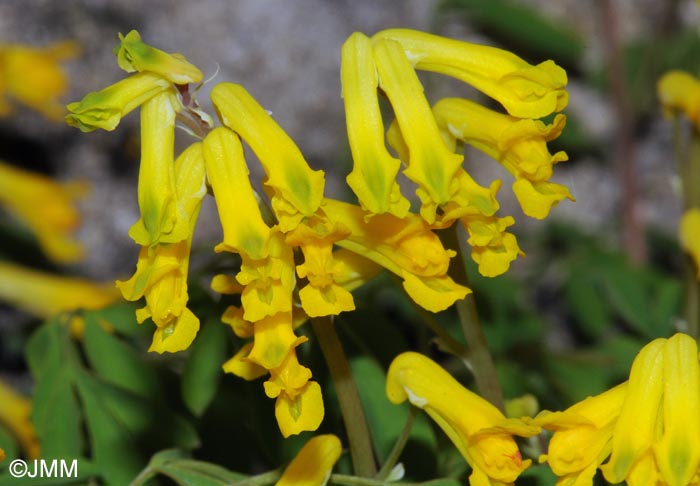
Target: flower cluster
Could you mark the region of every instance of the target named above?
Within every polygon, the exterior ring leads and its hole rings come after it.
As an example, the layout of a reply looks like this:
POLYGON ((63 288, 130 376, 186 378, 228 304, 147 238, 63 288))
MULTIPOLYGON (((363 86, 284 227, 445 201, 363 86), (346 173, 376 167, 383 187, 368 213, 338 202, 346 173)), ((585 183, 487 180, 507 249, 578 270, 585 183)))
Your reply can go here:
POLYGON ((547 216, 552 206, 565 198, 574 199, 565 187, 549 181, 553 165, 568 159, 565 153, 550 154, 545 143, 559 136, 565 123, 564 115, 556 115, 551 124, 536 120, 563 109, 568 102, 566 73, 550 60, 533 67, 510 52, 405 29, 390 29, 378 33, 370 39, 359 32, 351 35, 342 48, 342 78, 348 133, 355 166, 346 180, 370 215, 388 213, 404 218, 411 204, 402 194, 395 178, 403 163, 405 176, 417 186, 416 194, 420 202, 420 216, 433 229, 444 228, 459 220, 468 233, 473 257, 483 275, 494 276, 504 273, 521 252, 514 235, 505 230, 514 223, 513 217, 496 217, 499 206, 495 196, 502 182, 496 180, 487 188, 479 185, 462 166, 463 156, 456 152, 458 141, 471 145, 498 160, 516 179, 513 189, 526 215, 541 219, 547 216), (502 114, 465 99, 448 98, 438 101, 431 109, 415 70, 426 70, 454 77, 471 85, 502 104, 509 114, 502 114), (378 100, 378 89, 387 96, 396 118, 385 135, 378 100), (386 141, 399 154, 398 160, 386 151, 386 141))
POLYGON ((336 315, 356 308, 351 291, 385 268, 400 278, 408 295, 419 305, 433 312, 442 311, 471 292, 446 274, 455 251, 445 248, 435 231, 459 219, 468 230, 474 258, 485 275, 501 274, 520 251, 513 235, 504 231, 513 218, 496 218, 498 181, 489 188, 480 187, 461 167, 462 157, 453 151, 457 138, 482 147, 501 161, 526 189, 515 189, 528 212, 541 218, 568 192, 547 181, 554 163, 567 158, 561 153, 550 157, 545 142, 559 135, 564 119, 559 115, 550 127, 532 119, 560 110, 566 105, 565 73, 551 62, 533 67, 509 53, 410 31, 385 31, 372 38, 353 33, 342 49, 342 77, 349 138, 356 166, 347 178, 361 205, 326 198, 324 172, 310 168, 299 148, 267 111, 240 85, 223 82, 211 88, 211 99, 221 126, 199 108, 190 85, 201 82, 203 73, 179 54, 169 54, 144 43, 136 31, 131 31, 116 50, 119 65, 132 75, 69 106, 68 123, 85 131, 116 128, 122 117, 140 106, 142 140, 138 192, 141 215, 129 234, 142 247, 134 276, 117 284, 127 300, 145 299, 146 306, 136 313, 139 323, 150 317, 157 327, 150 350, 175 353, 188 347, 199 329, 199 320, 188 308, 187 279, 191 241, 203 197, 210 191, 216 202, 224 238, 214 251, 236 253, 241 261, 238 273, 215 275, 211 287, 220 294, 240 294, 240 305, 228 306, 222 318, 239 338, 253 338, 224 365, 224 369, 248 380, 268 375, 264 388, 268 397, 276 399, 275 414, 283 436, 318 428, 324 413, 320 385, 311 380, 312 372, 298 361, 296 348, 307 339, 294 330, 308 318, 336 315), (466 80, 502 102, 513 115, 452 110, 449 99, 432 111, 425 101, 414 67, 435 70, 466 80), (379 88, 387 95, 398 119, 387 136, 407 167, 404 173, 419 186, 420 214, 412 213, 395 180, 401 162, 386 152, 383 125, 377 101, 379 88), (173 145, 176 120, 181 120, 201 137, 175 158, 173 145), (255 189, 244 154, 243 142, 254 152, 265 174, 262 196, 255 189), (489 118, 485 134, 463 128, 464 117, 489 118), (508 143, 492 145, 501 136, 496 132, 509 134, 508 143))
POLYGON ((597 396, 588 398, 563 412, 543 412, 531 423, 554 431, 547 454, 540 459, 548 462, 553 472, 561 477, 559 484, 591 485, 596 470, 599 466, 606 480, 614 484, 624 481, 629 485, 684 485, 697 484, 700 467, 700 367, 696 342, 689 335, 677 334, 668 339, 656 339, 643 348, 634 361, 628 381, 597 396))

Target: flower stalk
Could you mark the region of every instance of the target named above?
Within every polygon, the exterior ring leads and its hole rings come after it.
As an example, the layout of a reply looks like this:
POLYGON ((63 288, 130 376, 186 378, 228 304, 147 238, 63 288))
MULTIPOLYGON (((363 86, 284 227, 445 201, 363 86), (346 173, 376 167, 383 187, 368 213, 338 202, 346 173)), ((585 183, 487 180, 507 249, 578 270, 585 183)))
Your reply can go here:
POLYGON ((332 317, 325 316, 311 319, 312 326, 329 369, 334 386, 336 390, 340 407, 348 438, 350 453, 355 473, 361 477, 373 477, 376 473, 376 468, 369 430, 356 385, 353 379, 349 364, 336 330, 332 317))
MULTIPOLYGON (((456 301, 456 306, 462 331, 466 340, 469 352, 466 360, 474 376, 479 394, 503 412, 504 408, 503 395, 496 371, 495 365, 484 334, 473 293, 469 293, 464 299, 456 301)), ((457 233, 462 231, 460 226, 456 226, 455 230, 444 232, 445 238, 450 240, 446 246, 457 250, 456 264, 450 266, 449 276, 460 285, 469 286, 464 257, 466 249, 463 244, 465 239, 457 233)))

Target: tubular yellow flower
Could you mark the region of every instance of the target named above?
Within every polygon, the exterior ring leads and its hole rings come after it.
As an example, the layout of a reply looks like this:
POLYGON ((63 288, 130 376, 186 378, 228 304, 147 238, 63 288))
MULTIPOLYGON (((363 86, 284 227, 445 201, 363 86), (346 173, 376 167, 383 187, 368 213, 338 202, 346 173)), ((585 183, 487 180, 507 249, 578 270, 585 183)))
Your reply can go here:
POLYGON ((411 298, 423 307, 433 312, 438 312, 447 308, 457 300, 463 298, 471 291, 467 288, 459 285, 446 275, 450 258, 456 254, 452 251, 445 249, 439 239, 421 218, 410 213, 405 218, 398 218, 389 214, 376 215, 368 221, 364 220, 366 213, 358 206, 326 198, 323 206, 331 222, 343 224, 351 231, 347 238, 336 242, 338 246, 354 252, 384 267, 404 280, 403 286, 411 298))
MULTIPOLYGON (((32 406, 31 401, 13 390, 8 384, 0 380, 0 417, 0 423, 7 427, 17 439, 28 458, 34 459, 39 457, 39 445, 34 427, 31 421, 31 412, 32 406)), ((0 462, 4 457, 4 452, 0 448, 0 462)))
POLYGON ((170 54, 142 42, 140 34, 136 30, 132 30, 125 36, 119 33, 120 45, 115 50, 120 68, 130 73, 137 71, 141 72, 148 71, 159 75, 175 84, 200 83, 203 77, 202 72, 195 66, 188 62, 184 56, 176 53, 170 54))
POLYGON ((443 141, 429 105, 423 93, 423 88, 418 78, 400 44, 391 40, 378 40, 374 46, 374 53, 380 85, 390 101, 408 151, 408 158, 404 159, 407 167, 403 173, 419 186, 417 192, 422 204, 420 214, 429 224, 435 222, 437 208, 450 200, 458 187, 455 183, 457 171, 460 169, 463 157, 450 151, 443 141))
POLYGON ((293 327, 291 310, 288 312, 280 312, 268 317, 259 320, 254 323, 254 344, 248 356, 249 360, 269 370, 279 367, 292 349, 308 339, 304 337, 298 337, 294 334, 293 327))
POLYGON ((307 442, 287 467, 275 486, 325 486, 330 476, 332 469, 342 453, 342 445, 337 436, 331 434, 314 436, 307 442))
POLYGON ((391 39, 399 42, 405 51, 408 58, 416 69, 431 71, 452 76, 469 84, 501 103, 512 116, 524 118, 540 118, 564 109, 568 101, 568 95, 565 89, 567 82, 566 72, 552 61, 546 61, 535 66, 529 64, 514 54, 497 48, 469 43, 407 29, 388 29, 375 34, 372 39, 375 43, 383 39, 391 39))
POLYGON ((371 214, 391 213, 398 217, 406 216, 410 206, 409 201, 402 196, 396 179, 401 163, 387 151, 384 139, 384 127, 377 94, 378 80, 370 39, 364 35, 356 32, 347 39, 341 50, 341 69, 342 91, 345 109, 348 138, 354 162, 353 170, 347 177, 347 182, 357 196, 361 206, 371 214))
POLYGON ((311 170, 298 148, 287 134, 242 86, 230 83, 220 83, 212 89, 211 98, 223 123, 237 133, 249 145, 260 161, 267 175, 264 185, 272 191, 271 203, 278 220, 281 231, 285 233, 295 228, 303 218, 312 216, 320 206, 323 197, 324 183, 324 172, 311 170))
MULTIPOLYGON (((656 419, 664 392, 664 376, 663 369, 665 340, 657 339, 645 346, 634 361, 630 375, 626 397, 613 432, 611 456, 609 462, 601 467, 606 479, 613 483, 618 483, 623 481, 633 466, 646 450, 654 442, 656 430, 656 419)), ((697 352, 695 359, 697 363, 697 352)))
POLYGON ((609 461, 600 467, 607 481, 617 484, 624 481, 631 486, 658 484, 681 486, 696 485, 700 466, 700 368, 697 345, 694 339, 684 334, 677 334, 668 339, 657 339, 645 346, 634 360, 629 381, 593 398, 589 398, 561 413, 541 413, 532 423, 554 431, 547 456, 540 458, 548 461, 552 469, 560 478, 559 484, 591 485, 596 468, 610 455, 609 461))
POLYGON ((174 163, 174 202, 181 212, 180 217, 187 221, 188 231, 186 238, 176 243, 160 244, 154 246, 144 245, 140 252, 135 274, 127 281, 119 281, 117 284, 126 300, 134 301, 146 296, 146 307, 137 311, 137 318, 140 323, 150 317, 157 327, 150 351, 163 352, 176 352, 188 348, 199 330, 199 320, 186 307, 188 299, 187 283, 190 249, 196 223, 203 198, 206 194, 204 157, 201 143, 195 143, 186 149, 174 163))
POLYGON ((542 220, 548 215, 550 208, 564 198, 574 200, 566 187, 546 181, 552 176, 552 165, 568 159, 566 153, 560 151, 551 156, 545 143, 558 137, 564 127, 566 119, 564 115, 557 115, 549 126, 539 120, 521 119, 498 113, 466 99, 446 98, 438 102, 433 108, 434 115, 441 129, 448 134, 471 145, 497 160, 517 179, 513 189, 526 215, 542 220))
POLYGON ((85 194, 88 185, 80 183, 59 183, 45 176, 13 167, 0 161, 0 203, 25 223, 37 237, 40 245, 50 259, 60 263, 79 261, 83 254, 83 247, 71 238, 70 233, 76 230, 80 223, 80 217, 74 201, 85 194))
POLYGON ((700 123, 700 80, 686 72, 677 70, 672 70, 662 76, 657 83, 657 93, 665 113, 670 115, 676 112, 683 112, 687 118, 694 123, 700 123))
POLYGON ((174 158, 174 137, 176 113, 181 109, 181 105, 174 93, 170 90, 156 95, 144 103, 141 112, 141 157, 138 184, 138 199, 141 217, 129 230, 130 237, 137 243, 144 246, 150 246, 160 243, 175 243, 185 240, 189 234, 189 221, 178 204, 175 185, 174 158))
POLYGON ((89 132, 99 128, 110 131, 116 128, 123 117, 156 95, 166 90, 171 86, 170 82, 158 75, 144 72, 132 75, 100 91, 88 93, 81 101, 70 103, 67 107, 70 112, 65 118, 68 125, 74 126, 85 132, 89 132))
POLYGON ((684 213, 680 221, 679 230, 680 242, 682 247, 691 257, 695 263, 697 270, 697 276, 700 280, 700 208, 691 208, 684 213))
POLYGON ((531 464, 530 460, 523 461, 512 435, 529 436, 539 433, 539 427, 526 425, 518 420, 508 419, 494 406, 462 386, 448 373, 433 361, 418 353, 406 352, 396 357, 390 366, 387 376, 386 392, 390 401, 397 404, 406 400, 425 411, 440 426, 473 469, 470 481, 471 485, 510 484, 531 464))
POLYGON ((7 262, 0 261, 0 300, 4 301, 39 317, 47 318, 62 312, 80 309, 98 309, 106 306, 119 298, 119 292, 110 284, 99 284, 83 279, 54 275, 34 270, 7 262))
POLYGON ((6 93, 20 102, 38 111, 51 120, 60 120, 65 112, 65 107, 57 100, 67 92, 69 82, 68 77, 61 68, 60 63, 77 55, 79 48, 77 44, 71 41, 64 41, 52 45, 46 48, 38 48, 22 45, 8 45, 0 46, 0 116, 9 113, 9 107, 2 99, 2 95, 6 93))
POLYGON ((268 242, 270 238, 270 229, 264 221, 253 189, 249 179, 249 174, 240 140, 232 131, 224 127, 220 127, 211 131, 204 140, 204 151, 208 178, 214 193, 221 223, 224 231, 224 241, 214 249, 218 251, 241 252, 253 259, 264 259, 269 253, 268 242))

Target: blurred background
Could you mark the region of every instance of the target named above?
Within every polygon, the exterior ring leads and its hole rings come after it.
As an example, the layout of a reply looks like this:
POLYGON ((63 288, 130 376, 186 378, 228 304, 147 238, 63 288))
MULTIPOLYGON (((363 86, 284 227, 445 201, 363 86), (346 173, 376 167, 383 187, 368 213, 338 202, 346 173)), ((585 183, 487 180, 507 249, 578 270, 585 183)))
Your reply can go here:
MULTIPOLYGON (((124 77, 111 51, 118 43, 117 34, 137 29, 145 42, 170 52, 180 52, 212 79, 200 89, 198 99, 209 113, 208 89, 219 81, 242 83, 296 141, 312 167, 327 171, 327 195, 351 200, 344 178, 351 168, 340 89, 340 46, 354 30, 370 35, 389 27, 405 27, 509 49, 533 64, 552 59, 569 73, 568 127, 550 150, 566 150, 570 160, 557 166, 553 180, 569 187, 577 202, 563 201, 545 222, 526 219, 509 190, 510 176, 497 164, 473 150, 467 150, 466 167, 482 185, 496 178, 505 180, 499 196, 503 214, 516 217, 513 229, 528 257, 515 262, 509 275, 488 280, 472 275, 477 298, 508 397, 527 392, 540 393, 546 405, 559 406, 599 391, 624 376, 640 345, 677 328, 683 297, 684 258, 675 238, 682 207, 670 122, 663 118, 656 96, 656 80, 669 69, 685 69, 696 75, 700 66, 700 9, 694 0, 467 0, 202 0, 198 1, 136 0, 5 0, 0 3, 0 43, 45 46, 67 40, 76 42, 81 52, 63 63, 71 83, 63 102, 75 101, 124 77)), ((0 118, 0 160, 65 181, 87 181, 90 194, 78 202, 83 222, 76 234, 87 250, 83 261, 63 265, 50 262, 18 221, 0 210, 0 258, 48 271, 108 282, 131 275, 139 250, 126 233, 137 219, 138 115, 128 115, 114 132, 82 133, 15 102, 12 113, 0 118)), ((0 302, 0 377, 29 390, 22 345, 38 321, 31 314, 0 302)), ((209 249, 221 238, 214 203, 207 197, 194 248, 209 249)), ((422 79, 431 102, 446 95, 476 98, 473 89, 427 74, 422 79)), ((396 295, 366 293, 395 321, 416 320, 396 295)), ((185 132, 177 132, 183 143, 192 140, 185 132)))

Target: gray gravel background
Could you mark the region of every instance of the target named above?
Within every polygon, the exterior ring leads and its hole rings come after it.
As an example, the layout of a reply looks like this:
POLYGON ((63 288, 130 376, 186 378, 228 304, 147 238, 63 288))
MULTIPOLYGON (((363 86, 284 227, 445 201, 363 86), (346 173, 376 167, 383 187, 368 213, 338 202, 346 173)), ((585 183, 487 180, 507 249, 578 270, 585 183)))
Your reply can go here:
MULTIPOLYGON (((67 102, 80 99, 86 92, 100 89, 124 77, 110 52, 117 42, 117 33, 137 28, 145 41, 171 52, 182 52, 209 76, 220 70, 214 81, 233 81, 246 86, 298 143, 311 165, 328 172, 328 194, 346 194, 343 180, 349 165, 339 78, 339 47, 351 32, 358 30, 370 34, 385 28, 399 26, 420 29, 470 40, 489 42, 473 33, 461 20, 436 16, 436 0, 294 0, 206 0, 196 1, 76 0, 46 1, 8 0, 0 2, 0 41, 44 44, 63 39, 76 39, 82 46, 82 56, 67 65, 73 82, 67 102)), ((20 110, 15 118, 0 121, 1 130, 44 142, 51 165, 61 179, 82 178, 93 182, 92 196, 82 204, 86 222, 79 236, 89 248, 88 259, 71 270, 96 278, 111 279, 130 275, 138 252, 126 232, 137 217, 136 178, 138 167, 137 116, 131 114, 114 133, 81 134, 73 128, 48 124, 32 113, 20 110)), ((558 167, 555 180, 569 185, 579 202, 563 204, 553 212, 553 218, 577 222, 594 231, 606 227, 616 213, 619 192, 610 166, 594 160, 582 160, 558 167)), ((647 222, 672 232, 680 209, 674 194, 669 127, 659 119, 638 151, 642 179, 643 217, 647 222)), ((530 0, 552 18, 568 20, 590 42, 584 62, 594 65, 601 62, 599 19, 591 14, 597 1, 558 1, 530 0)), ((608 144, 615 134, 608 101, 582 84, 572 83, 569 109, 602 144, 608 144)), ((482 183, 499 176, 505 180, 501 195, 504 213, 515 215, 520 232, 534 224, 522 218, 509 189, 510 179, 499 167, 482 156, 470 153, 468 164, 482 183)), ((623 38, 641 37, 650 27, 661 2, 620 0, 623 38)), ((219 238, 215 212, 209 200, 198 230, 200 243, 208 245, 219 238)), ((691 0, 677 4, 686 23, 698 25, 697 9, 691 0)), ((436 94, 447 92, 444 84, 431 78, 428 90, 436 94)), ((208 108, 206 85, 199 94, 200 102, 208 108)), ((181 132, 182 141, 190 138, 181 132)))

